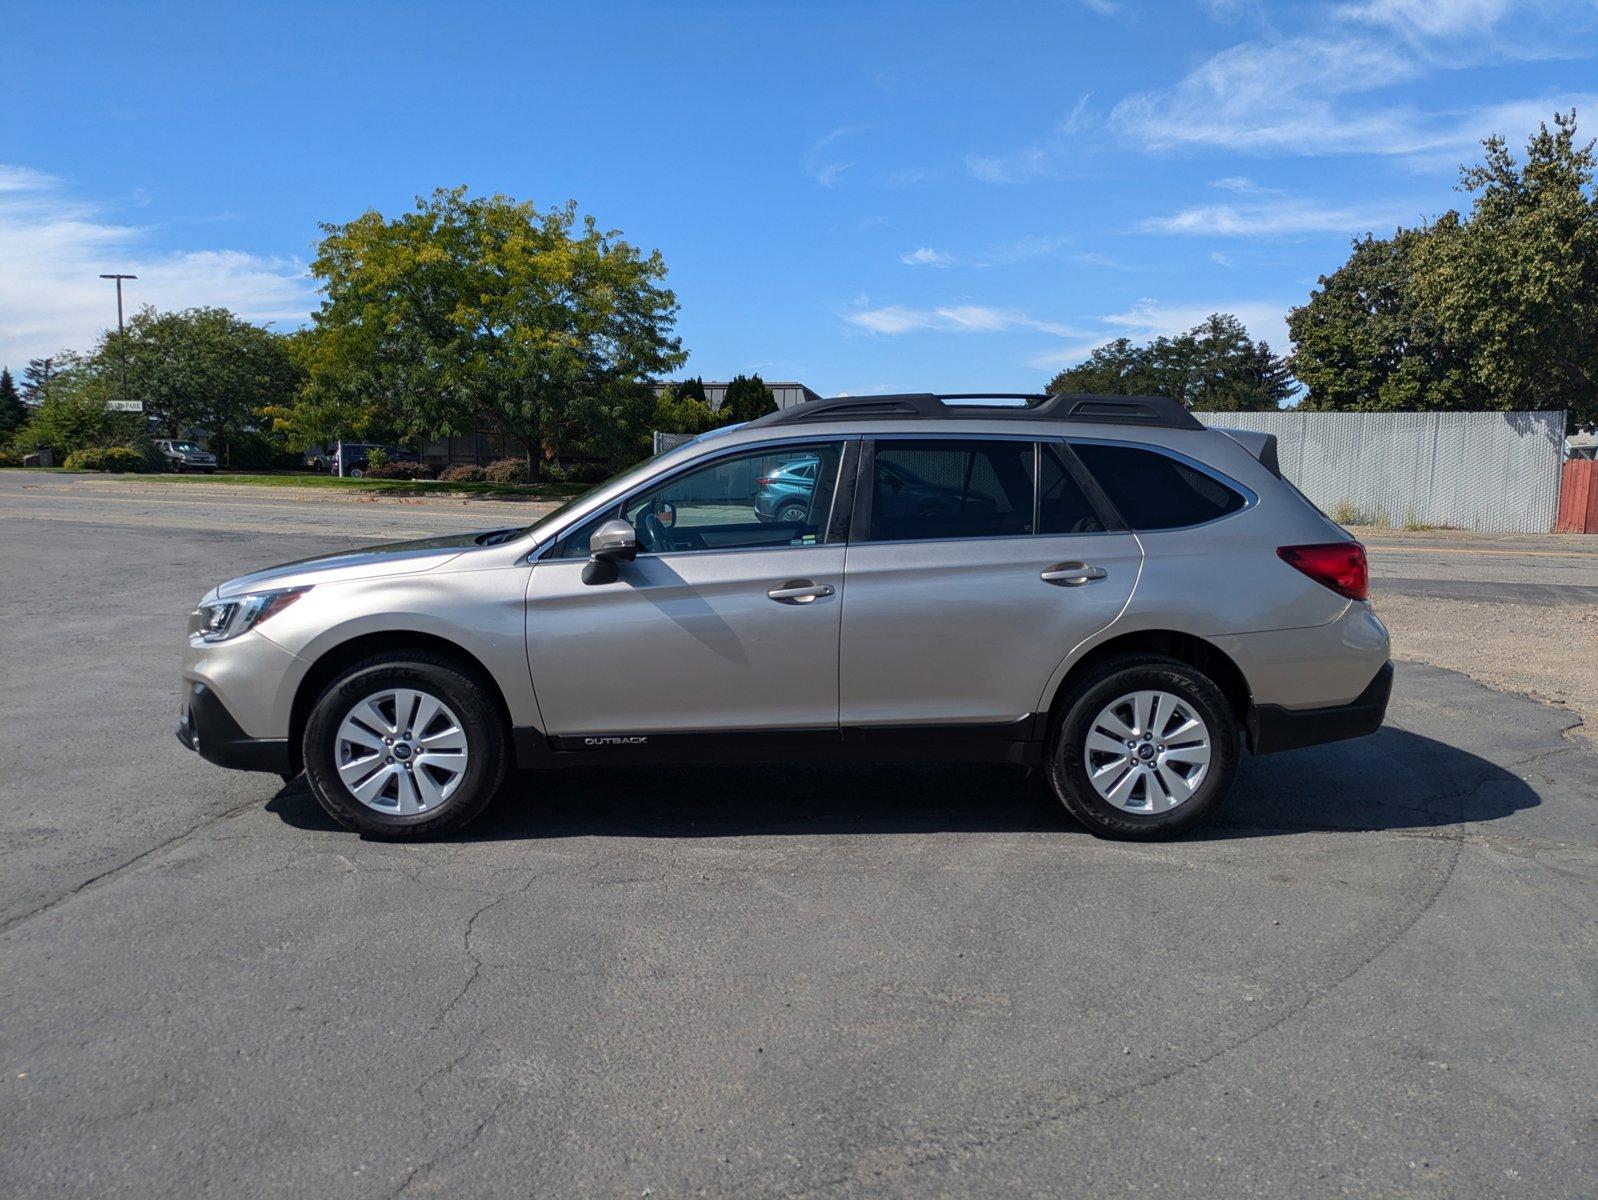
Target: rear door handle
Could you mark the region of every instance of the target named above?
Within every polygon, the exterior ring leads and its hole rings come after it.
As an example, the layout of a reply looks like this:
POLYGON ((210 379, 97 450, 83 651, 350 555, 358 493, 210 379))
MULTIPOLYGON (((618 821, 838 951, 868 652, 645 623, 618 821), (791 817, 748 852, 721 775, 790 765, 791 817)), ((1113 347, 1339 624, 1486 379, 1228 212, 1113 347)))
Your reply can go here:
POLYGON ((1106 578, 1108 573, 1104 567, 1091 566, 1078 562, 1068 562, 1054 565, 1041 572, 1040 577, 1043 581, 1060 586, 1078 586, 1106 578))
POLYGON ((770 599, 783 603, 799 605, 811 603, 816 599, 833 595, 834 587, 824 584, 818 585, 808 580, 791 580, 779 587, 770 589, 767 594, 770 599))

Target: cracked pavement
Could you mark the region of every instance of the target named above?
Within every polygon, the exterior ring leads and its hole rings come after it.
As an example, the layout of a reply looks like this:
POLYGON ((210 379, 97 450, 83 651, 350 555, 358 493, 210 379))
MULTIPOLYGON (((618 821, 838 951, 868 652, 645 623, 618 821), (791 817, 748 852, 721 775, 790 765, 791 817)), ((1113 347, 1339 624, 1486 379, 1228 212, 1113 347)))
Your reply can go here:
MULTIPOLYGON (((18 516, 0 523, 0 635, 12 726, 0 757, 0 1084, 0 1194, 33 1195, 1097 1195, 1591 1195, 1598 1172, 1598 753, 1564 736, 1571 714, 1422 664, 1401 662, 1389 728, 1364 741, 1246 760, 1221 822, 1193 839, 1148 847, 1086 836, 1015 771, 999 767, 819 766, 623 769, 530 776, 463 838, 419 847, 366 843, 331 826, 300 783, 221 771, 184 752, 172 736, 183 615, 207 585, 245 568, 364 541, 355 515, 308 512, 268 532, 252 514, 226 530, 18 516)), ((505 518, 469 508, 424 520, 487 527, 505 518)), ((384 511, 381 536, 402 536, 403 511, 384 511)))

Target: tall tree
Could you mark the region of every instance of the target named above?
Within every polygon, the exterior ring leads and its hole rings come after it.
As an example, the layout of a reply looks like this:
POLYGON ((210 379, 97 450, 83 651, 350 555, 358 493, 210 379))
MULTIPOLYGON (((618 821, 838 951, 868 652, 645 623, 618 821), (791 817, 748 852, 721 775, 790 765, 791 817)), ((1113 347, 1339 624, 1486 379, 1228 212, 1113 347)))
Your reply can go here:
POLYGON ((124 333, 110 331, 94 354, 104 370, 120 380, 121 361, 125 352, 128 398, 142 400, 146 416, 168 437, 177 438, 203 427, 226 464, 231 438, 257 422, 264 408, 286 405, 293 397, 300 375, 281 337, 239 318, 225 308, 193 308, 177 312, 161 312, 145 306, 128 321, 124 333))
POLYGON ((52 359, 47 385, 38 389, 43 399, 31 408, 27 424, 12 435, 12 443, 25 451, 47 446, 64 454, 81 448, 140 444, 148 440, 142 415, 109 411, 108 402, 115 394, 115 376, 104 369, 102 357, 63 352, 52 359))
POLYGON ((9 440, 28 420, 28 410, 8 369, 0 368, 0 445, 9 440))
POLYGON ((1566 409, 1573 420, 1598 421, 1598 191, 1594 187, 1594 141, 1577 142, 1575 111, 1555 114, 1553 130, 1544 122, 1528 142, 1524 164, 1517 162, 1501 136, 1486 138, 1484 162, 1461 170, 1459 188, 1475 197, 1467 220, 1440 224, 1420 246, 1415 292, 1449 340, 1469 349, 1470 373, 1487 398, 1487 407, 1505 409, 1566 409))
POLYGON ((1483 163, 1461 168, 1459 188, 1476 196, 1467 216, 1450 211, 1426 227, 1398 230, 1392 238, 1356 240, 1347 264, 1322 279, 1307 303, 1289 314, 1293 372, 1308 389, 1304 405, 1321 409, 1486 410, 1565 409, 1574 421, 1598 421, 1598 200, 1593 143, 1577 144, 1574 110, 1530 137, 1524 164, 1517 162, 1501 136, 1487 138, 1483 163))
POLYGON ((1190 408, 1225 411, 1274 410, 1292 395, 1292 380, 1282 359, 1272 352, 1267 342, 1253 340, 1239 319, 1230 314, 1216 313, 1194 328, 1173 337, 1160 336, 1141 346, 1123 337, 1096 349, 1085 362, 1061 372, 1047 385, 1050 392, 1079 392, 1118 395, 1153 394, 1174 398, 1190 408))
POLYGON ((702 377, 696 376, 671 384, 675 396, 679 398, 693 398, 709 407, 708 395, 702 377))
POLYGON ((496 425, 525 447, 531 474, 538 458, 557 459, 564 445, 593 439, 592 422, 615 409, 601 402, 618 387, 676 367, 686 358, 671 332, 677 311, 675 296, 662 284, 667 270, 658 252, 646 255, 569 204, 543 211, 505 197, 469 198, 463 187, 419 199, 414 211, 391 220, 372 210, 344 225, 328 225, 312 267, 327 296, 315 318, 308 399, 359 391, 392 412, 402 431, 418 437, 469 433, 478 421, 496 425))
POLYGON ((717 422, 716 416, 704 400, 689 393, 680 395, 676 390, 679 385, 671 384, 664 387, 656 400, 652 415, 652 428, 662 432, 678 434, 699 434, 714 428, 717 422))
POLYGON ((740 374, 729 382, 717 415, 723 424, 748 422, 778 409, 774 394, 764 383, 759 375, 747 376, 740 374))
POLYGON ((30 359, 23 371, 21 389, 24 400, 30 405, 39 405, 48 397, 49 389, 57 364, 57 358, 52 357, 30 359))
POLYGON ((1468 354, 1446 336, 1434 315, 1418 298, 1414 279, 1421 246, 1437 231, 1457 224, 1457 215, 1450 212, 1429 228, 1398 230, 1392 238, 1356 238, 1348 262, 1329 275, 1323 275, 1306 304, 1289 311, 1288 328, 1295 347, 1290 362, 1294 376, 1308 389, 1302 407, 1323 410, 1407 410, 1474 409, 1486 406, 1487 397, 1471 374, 1468 354))

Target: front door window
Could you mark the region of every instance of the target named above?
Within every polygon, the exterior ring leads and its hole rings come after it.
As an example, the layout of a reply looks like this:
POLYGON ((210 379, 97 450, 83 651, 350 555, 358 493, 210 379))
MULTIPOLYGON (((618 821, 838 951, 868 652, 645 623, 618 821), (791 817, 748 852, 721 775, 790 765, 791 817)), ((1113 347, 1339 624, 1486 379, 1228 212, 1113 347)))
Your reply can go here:
POLYGON ((824 541, 841 455, 842 443, 803 443, 733 454, 673 476, 594 516, 565 540, 559 557, 586 558, 589 538, 599 525, 618 516, 635 526, 641 554, 656 554, 816 545, 824 541))

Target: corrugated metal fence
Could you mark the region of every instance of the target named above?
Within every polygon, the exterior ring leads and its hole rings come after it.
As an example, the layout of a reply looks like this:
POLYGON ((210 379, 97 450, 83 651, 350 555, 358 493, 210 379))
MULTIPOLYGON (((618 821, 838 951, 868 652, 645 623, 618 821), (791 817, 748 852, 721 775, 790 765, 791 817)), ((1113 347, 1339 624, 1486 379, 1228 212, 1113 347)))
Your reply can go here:
POLYGON ((1283 474, 1329 515, 1349 523, 1449 527, 1495 532, 1550 532, 1557 520, 1564 412, 1416 412, 1364 413, 1290 412, 1198 412, 1193 415, 1206 424, 1276 434, 1283 474))

